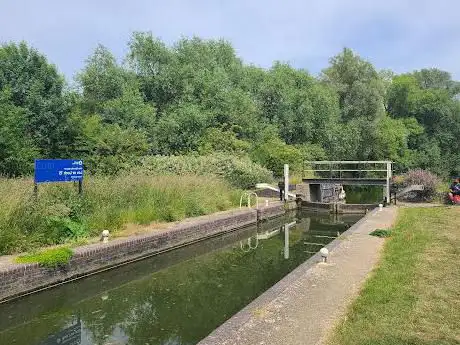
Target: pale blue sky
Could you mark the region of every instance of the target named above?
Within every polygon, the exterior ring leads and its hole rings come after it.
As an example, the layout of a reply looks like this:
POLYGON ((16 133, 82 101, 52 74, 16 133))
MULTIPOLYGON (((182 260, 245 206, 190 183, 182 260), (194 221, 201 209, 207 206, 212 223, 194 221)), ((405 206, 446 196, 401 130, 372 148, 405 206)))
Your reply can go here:
POLYGON ((380 68, 390 68, 399 73, 425 67, 437 67, 451 72, 456 79, 460 79, 460 1, 456 0, 294 0, 275 1, 265 0, 162 0, 76 0, 72 1, 56 0, 0 0, 0 42, 25 40, 43 53, 70 79, 84 65, 84 61, 99 43, 108 47, 117 57, 122 58, 126 52, 126 45, 132 31, 150 31, 168 43, 172 43, 181 37, 195 35, 206 38, 224 38, 232 42, 238 54, 244 61, 268 68, 274 60, 289 61, 293 66, 305 68, 315 74, 327 65, 329 58, 339 52, 344 46, 348 46, 380 68))

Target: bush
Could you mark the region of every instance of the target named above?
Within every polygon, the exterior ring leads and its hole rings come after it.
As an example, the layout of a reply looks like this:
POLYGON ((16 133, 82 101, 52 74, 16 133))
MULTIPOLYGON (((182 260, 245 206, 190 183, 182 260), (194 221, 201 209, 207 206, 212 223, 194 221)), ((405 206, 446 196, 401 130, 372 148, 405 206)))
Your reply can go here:
POLYGON ((0 179, 0 194, 2 198, 0 205, 0 255, 21 252, 48 245, 69 243, 92 236, 98 236, 102 230, 108 229, 114 232, 127 224, 148 224, 152 222, 163 222, 176 221, 188 217, 198 216, 228 209, 238 205, 241 192, 215 176, 150 176, 139 173, 130 173, 118 177, 100 176, 85 176, 83 197, 77 194, 76 187, 72 183, 39 185, 38 201, 33 196, 33 181, 29 179, 0 179))
MULTIPOLYGON (((426 170, 419 169, 410 170, 403 175, 397 176, 393 179, 393 183, 396 188, 402 188, 407 187, 411 185, 424 185, 424 190, 416 192, 416 197, 417 197, 425 201, 431 201, 436 195, 438 187, 441 182, 440 178, 436 175, 426 170)), ((413 200, 417 198, 412 197, 413 200)))
POLYGON ((152 156, 144 158, 142 162, 142 170, 151 175, 163 175, 167 174, 178 175, 188 175, 193 174, 207 176, 218 176, 223 178, 235 187, 246 189, 254 187, 256 183, 267 182, 271 182, 273 177, 270 171, 253 162, 247 157, 236 157, 231 155, 220 153, 203 156, 152 156))
POLYGON ((291 173, 292 174, 301 172, 304 159, 304 155, 301 149, 291 145, 288 145, 278 138, 274 138, 270 140, 257 145, 252 154, 253 159, 272 171, 277 178, 283 176, 284 164, 289 164, 291 173))
POLYGON ((72 250, 66 247, 57 248, 49 249, 35 253, 27 254, 17 257, 16 262, 19 263, 38 263, 43 266, 49 268, 56 268, 68 264, 73 254, 72 250))

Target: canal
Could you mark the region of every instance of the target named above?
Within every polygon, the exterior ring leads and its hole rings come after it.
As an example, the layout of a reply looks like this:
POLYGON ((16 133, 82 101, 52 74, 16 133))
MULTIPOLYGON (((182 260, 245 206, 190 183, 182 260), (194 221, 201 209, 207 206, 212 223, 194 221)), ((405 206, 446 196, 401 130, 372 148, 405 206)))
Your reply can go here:
POLYGON ((262 224, 258 227, 251 227, 229 233, 92 276, 7 303, 0 304, 0 344, 35 345, 126 345, 190 345, 195 344, 306 260, 335 237, 346 230, 362 216, 346 215, 313 214, 298 212, 262 224))

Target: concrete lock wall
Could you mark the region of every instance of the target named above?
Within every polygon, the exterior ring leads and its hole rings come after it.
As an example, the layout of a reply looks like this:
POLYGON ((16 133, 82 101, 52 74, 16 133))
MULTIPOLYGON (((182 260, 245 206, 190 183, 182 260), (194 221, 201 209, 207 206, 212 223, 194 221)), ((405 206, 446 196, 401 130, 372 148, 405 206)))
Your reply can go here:
POLYGON ((301 200, 301 207, 314 211, 319 212, 325 212, 341 214, 364 214, 378 207, 378 204, 355 204, 335 203, 331 203, 311 202, 301 200))
POLYGON ((200 217, 180 223, 166 230, 161 230, 145 235, 134 236, 126 239, 115 239, 105 243, 96 243, 75 248, 73 257, 67 265, 53 269, 43 267, 36 263, 32 264, 18 264, 12 263, 0 267, 0 301, 12 298, 50 286, 110 268, 121 264, 140 259, 214 236, 258 223, 265 220, 285 214, 288 210, 297 209, 296 202, 285 203, 278 202, 258 209, 244 209, 207 216, 200 217))
POLYGON ((326 203, 339 202, 338 197, 341 190, 342 186, 337 184, 307 184, 303 183, 296 186, 297 193, 303 201, 314 202, 326 203))

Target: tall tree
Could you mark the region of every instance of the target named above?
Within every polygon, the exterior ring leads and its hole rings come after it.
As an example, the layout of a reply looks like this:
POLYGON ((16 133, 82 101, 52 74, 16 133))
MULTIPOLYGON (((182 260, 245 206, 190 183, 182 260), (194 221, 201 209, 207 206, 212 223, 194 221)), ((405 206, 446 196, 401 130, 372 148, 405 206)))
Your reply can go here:
POLYGON ((365 118, 368 120, 373 120, 384 114, 384 103, 385 87, 377 72, 371 63, 362 59, 351 50, 346 47, 342 53, 334 57, 330 61, 330 67, 323 71, 322 80, 327 83, 332 85, 338 92, 341 111, 343 120, 348 121, 355 118, 365 118))
POLYGON ((33 167, 33 159, 38 151, 34 145, 32 138, 27 134, 26 127, 26 119, 24 109, 14 105, 11 99, 11 93, 8 88, 0 92, 0 175, 13 176, 31 172, 33 167))
POLYGON ((0 49, 0 90, 9 89, 11 94, 11 102, 17 107, 22 108, 24 112, 26 132, 34 141, 41 155, 51 157, 60 157, 66 149, 61 143, 68 129, 68 107, 63 96, 64 79, 58 72, 55 66, 49 63, 45 57, 33 48, 28 47, 24 41, 18 44, 11 43, 2 45, 0 49))

